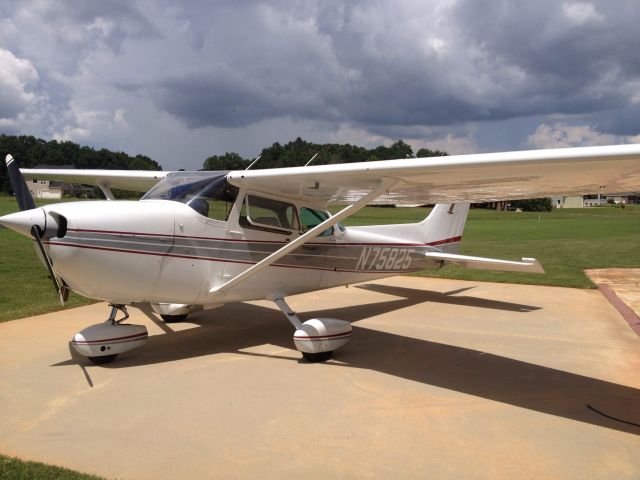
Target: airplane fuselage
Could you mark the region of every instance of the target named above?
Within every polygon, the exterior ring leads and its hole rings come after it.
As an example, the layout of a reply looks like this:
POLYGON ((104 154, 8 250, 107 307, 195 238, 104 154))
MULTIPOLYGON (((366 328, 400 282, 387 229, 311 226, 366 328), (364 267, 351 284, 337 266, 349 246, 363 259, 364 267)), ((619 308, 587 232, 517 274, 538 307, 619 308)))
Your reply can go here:
POLYGON ((165 200, 144 200, 140 201, 97 201, 64 203, 42 207, 46 212, 64 216, 67 220, 65 235, 60 238, 54 236, 44 241, 56 272, 71 289, 85 296, 122 304, 137 302, 207 305, 264 298, 275 292, 288 295, 425 269, 430 266, 424 257, 424 252, 436 249, 438 243, 455 244, 460 239, 442 239, 448 242, 417 243, 404 241, 367 231, 365 227, 339 228, 304 245, 231 291, 222 293, 209 293, 212 288, 225 282, 277 250, 301 233, 295 230, 283 232, 241 224, 241 202, 236 202, 227 220, 221 221, 205 217, 186 204, 165 200))

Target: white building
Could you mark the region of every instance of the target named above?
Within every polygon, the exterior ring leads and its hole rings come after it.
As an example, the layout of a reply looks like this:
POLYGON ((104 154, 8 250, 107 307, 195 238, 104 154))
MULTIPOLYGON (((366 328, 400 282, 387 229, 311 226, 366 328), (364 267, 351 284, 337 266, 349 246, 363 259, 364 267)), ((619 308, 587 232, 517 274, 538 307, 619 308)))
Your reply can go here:
POLYGON ((34 179, 27 183, 28 188, 31 194, 34 198, 51 199, 62 199, 62 189, 61 182, 53 182, 46 180, 38 180, 34 179))
POLYGON ((576 208, 591 207, 606 206, 607 204, 630 205, 640 204, 640 193, 629 192, 625 193, 621 193, 602 195, 604 194, 577 196, 557 196, 551 197, 552 204, 554 208, 576 208))
MULTIPOLYGON (((26 182, 29 190, 34 198, 51 199, 60 199, 64 196, 70 196, 93 197, 94 187, 74 184, 59 181, 39 180, 34 179, 26 182)), ((35 169, 75 169, 73 165, 52 166, 50 165, 36 165, 35 169)))

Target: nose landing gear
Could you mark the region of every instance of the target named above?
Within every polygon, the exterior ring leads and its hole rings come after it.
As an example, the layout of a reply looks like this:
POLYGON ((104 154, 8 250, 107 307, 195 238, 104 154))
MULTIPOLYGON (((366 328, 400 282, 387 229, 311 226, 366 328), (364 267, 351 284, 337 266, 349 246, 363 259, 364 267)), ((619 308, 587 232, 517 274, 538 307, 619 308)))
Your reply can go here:
POLYGON ((81 355, 86 357, 95 364, 105 364, 111 362, 120 354, 141 346, 145 344, 148 337, 147 329, 144 325, 122 324, 129 316, 125 306, 112 304, 111 312, 106 322, 90 326, 77 333, 71 341, 74 350, 81 355), (116 320, 118 310, 124 314, 123 318, 116 320))

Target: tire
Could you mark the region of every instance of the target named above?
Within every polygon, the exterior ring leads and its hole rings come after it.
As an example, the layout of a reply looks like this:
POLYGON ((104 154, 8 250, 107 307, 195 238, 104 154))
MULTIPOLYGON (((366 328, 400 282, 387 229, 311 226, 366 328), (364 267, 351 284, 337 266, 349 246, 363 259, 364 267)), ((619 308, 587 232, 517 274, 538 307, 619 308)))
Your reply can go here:
POLYGON ((164 322, 167 323, 176 323, 184 321, 187 318, 188 314, 183 314, 179 315, 160 315, 164 322))
POLYGON ((303 357, 307 362, 312 363, 317 363, 326 361, 330 359, 334 351, 327 351, 329 352, 309 353, 305 352, 301 352, 303 357))
POLYGON ((101 365, 109 363, 113 361, 119 355, 117 354, 110 354, 112 355, 99 356, 87 357, 91 362, 97 365, 101 365))

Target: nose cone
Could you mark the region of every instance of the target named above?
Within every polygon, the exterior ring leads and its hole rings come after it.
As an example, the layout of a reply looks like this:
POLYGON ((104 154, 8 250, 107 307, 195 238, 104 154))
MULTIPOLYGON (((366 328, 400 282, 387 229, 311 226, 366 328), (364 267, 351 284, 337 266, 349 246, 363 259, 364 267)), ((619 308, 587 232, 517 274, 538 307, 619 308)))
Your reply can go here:
POLYGON ((37 208, 18 212, 0 217, 0 224, 26 236, 31 237, 31 229, 33 225, 38 225, 43 231, 45 228, 45 213, 43 209, 37 208))

